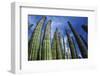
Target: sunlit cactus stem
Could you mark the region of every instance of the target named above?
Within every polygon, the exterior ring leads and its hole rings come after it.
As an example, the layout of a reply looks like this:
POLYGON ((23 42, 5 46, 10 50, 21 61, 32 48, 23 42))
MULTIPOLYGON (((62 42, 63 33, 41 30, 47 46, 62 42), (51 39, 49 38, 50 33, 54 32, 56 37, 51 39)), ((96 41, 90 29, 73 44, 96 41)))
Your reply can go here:
POLYGON ((41 51, 42 55, 42 60, 51 60, 52 58, 51 45, 51 40, 50 42, 51 38, 51 21, 50 19, 47 23, 44 33, 43 40, 42 49, 42 53, 41 51))
POLYGON ((58 30, 57 28, 56 31, 55 31, 52 45, 52 51, 53 59, 63 59, 63 55, 62 48, 61 39, 60 35, 61 36, 59 31, 58 30))
POLYGON ((32 34, 31 41, 29 47, 30 55, 29 56, 29 60, 37 60, 38 58, 38 53, 40 45, 40 40, 42 27, 46 18, 47 17, 43 17, 37 24, 35 28, 33 33, 32 34))

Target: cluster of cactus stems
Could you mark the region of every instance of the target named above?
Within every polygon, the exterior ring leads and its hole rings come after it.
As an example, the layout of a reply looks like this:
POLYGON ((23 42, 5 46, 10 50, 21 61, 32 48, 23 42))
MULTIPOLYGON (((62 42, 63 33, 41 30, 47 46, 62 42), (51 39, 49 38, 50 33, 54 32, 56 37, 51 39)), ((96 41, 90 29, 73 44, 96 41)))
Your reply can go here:
POLYGON ((87 48, 83 41, 79 35, 76 31, 72 26, 72 24, 68 21, 69 26, 71 29, 75 37, 78 44, 80 50, 83 57, 83 58, 87 58, 88 57, 88 53, 87 48))
MULTIPOLYGON (((66 42, 65 44, 64 38, 65 37, 61 36, 61 33, 60 33, 58 28, 56 28, 56 32, 55 30, 53 38, 52 43, 51 45, 51 25, 52 21, 50 20, 48 21, 44 30, 44 32, 42 32, 42 28, 46 19, 46 18, 44 15, 43 17, 37 24, 37 25, 34 30, 32 34, 31 38, 28 43, 28 60, 48 60, 63 59, 68 59, 68 55, 70 54, 67 54, 65 46, 66 42), (61 37, 62 37, 62 41, 61 42, 61 37)), ((73 33, 76 38, 76 40, 80 48, 81 53, 83 57, 83 58, 87 58, 87 49, 84 44, 82 40, 78 34, 72 26, 70 22, 68 22, 69 26, 71 29, 73 33)), ((70 50, 71 58, 74 59, 78 58, 78 56, 75 45, 73 38, 72 39, 67 31, 66 29, 66 33, 67 39, 66 39, 68 42, 70 50)))

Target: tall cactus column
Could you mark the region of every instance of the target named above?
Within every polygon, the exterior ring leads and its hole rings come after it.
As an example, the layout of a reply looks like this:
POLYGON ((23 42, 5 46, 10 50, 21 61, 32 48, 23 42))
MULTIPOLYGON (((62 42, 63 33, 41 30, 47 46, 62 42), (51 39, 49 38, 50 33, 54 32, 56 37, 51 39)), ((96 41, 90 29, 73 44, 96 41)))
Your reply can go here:
POLYGON ((76 31, 72 26, 70 22, 68 21, 69 26, 71 29, 75 37, 79 47, 82 55, 84 57, 82 58, 87 58, 88 57, 88 53, 87 49, 79 35, 76 31))
POLYGON ((77 58, 76 55, 75 48, 72 40, 68 32, 67 31, 66 29, 66 34, 68 39, 69 45, 71 51, 71 55, 72 59, 77 58))
POLYGON ((56 39, 58 40, 56 40, 57 42, 56 49, 57 47, 56 51, 57 55, 57 59, 63 59, 63 53, 61 41, 61 37, 60 32, 59 33, 57 28, 56 32, 57 31, 56 35, 57 34, 56 36, 58 37, 56 39))
POLYGON ((55 31, 53 40, 52 47, 52 51, 53 59, 63 59, 63 53, 61 44, 61 40, 60 33, 58 33, 58 29, 55 30, 57 31, 55 31))
POLYGON ((41 49, 42 53, 41 51, 42 56, 42 60, 51 60, 52 58, 51 45, 50 39, 51 37, 50 38, 51 30, 51 20, 49 21, 48 22, 46 26, 46 28, 44 32, 43 42, 42 51, 41 49))
POLYGON ((57 46, 56 48, 57 45, 56 40, 57 35, 56 37, 56 33, 55 31, 54 36, 52 42, 51 48, 52 52, 52 58, 55 59, 57 58, 56 53, 57 46))
POLYGON ((35 29, 34 30, 33 34, 32 35, 31 42, 29 48, 28 52, 29 51, 30 51, 29 60, 37 60, 38 56, 38 53, 40 44, 40 40, 42 27, 46 18, 47 17, 43 17, 37 24, 35 29))

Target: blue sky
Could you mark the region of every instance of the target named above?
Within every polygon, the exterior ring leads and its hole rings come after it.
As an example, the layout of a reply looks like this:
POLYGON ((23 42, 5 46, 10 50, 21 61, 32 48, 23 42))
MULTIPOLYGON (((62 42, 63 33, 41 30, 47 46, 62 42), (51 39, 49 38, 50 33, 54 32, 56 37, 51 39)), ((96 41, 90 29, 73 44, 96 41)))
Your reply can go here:
MULTIPOLYGON (((70 34, 70 37, 71 35, 74 39, 75 45, 76 43, 77 50, 79 50, 76 42, 74 36, 69 27, 67 22, 70 21, 73 27, 78 33, 78 34, 82 36, 87 43, 88 41, 88 33, 87 33, 83 30, 81 26, 84 25, 82 24, 88 25, 88 17, 84 17, 74 16, 46 16, 46 18, 45 22, 43 26, 43 27, 42 31, 46 25, 46 24, 50 19, 52 21, 51 26, 51 41, 53 39, 54 33, 57 27, 61 33, 62 36, 65 37, 66 37, 65 28, 67 29, 69 34, 70 34)), ((40 15, 28 15, 28 25, 29 27, 32 23, 33 25, 28 31, 28 38, 30 39, 32 32, 33 30, 34 32, 34 27, 35 29, 37 22, 43 17, 40 15)))
MULTIPOLYGON (((85 31, 84 33, 84 30, 80 27, 84 24, 88 25, 88 18, 86 17, 81 17, 67 16, 46 16, 46 20, 44 24, 44 26, 45 26, 48 20, 52 20, 51 29, 51 38, 53 38, 53 34, 56 28, 58 27, 62 34, 64 35, 65 34, 64 30, 65 28, 69 30, 69 32, 71 32, 68 26, 67 20, 68 22, 69 20, 72 24, 72 25, 79 34, 83 36, 82 37, 87 41, 87 35, 85 31)), ((32 28, 30 29, 33 31, 37 23, 42 17, 43 16, 37 15, 29 15, 28 17, 28 21, 29 25, 32 24, 33 24, 32 28)))

